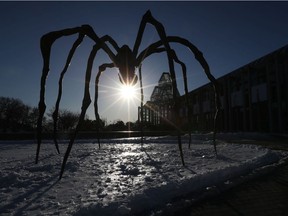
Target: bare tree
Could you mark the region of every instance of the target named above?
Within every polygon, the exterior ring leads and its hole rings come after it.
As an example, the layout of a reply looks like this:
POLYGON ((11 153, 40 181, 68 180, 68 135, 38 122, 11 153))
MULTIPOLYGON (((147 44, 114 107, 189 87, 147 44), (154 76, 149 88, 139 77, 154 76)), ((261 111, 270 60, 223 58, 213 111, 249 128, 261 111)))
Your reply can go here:
MULTIPOLYGON (((58 118, 57 127, 59 131, 68 132, 71 130, 75 129, 76 126, 79 119, 79 113, 75 112, 65 109, 60 109, 59 112, 58 118)), ((48 123, 47 121, 48 128, 52 128, 53 122, 53 117, 54 108, 52 108, 47 115, 49 118, 48 123)))
POLYGON ((21 100, 13 98, 4 97, 0 97, 0 127, 3 133, 4 132, 24 130, 30 127, 29 121, 28 121, 31 109, 32 108, 24 104, 21 100))

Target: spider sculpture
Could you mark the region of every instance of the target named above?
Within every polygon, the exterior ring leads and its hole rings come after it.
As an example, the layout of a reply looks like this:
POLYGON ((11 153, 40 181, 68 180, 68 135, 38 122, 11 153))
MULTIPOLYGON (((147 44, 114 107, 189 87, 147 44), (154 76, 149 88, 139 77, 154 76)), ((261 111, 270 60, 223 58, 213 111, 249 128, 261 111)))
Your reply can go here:
MULTIPOLYGON (((58 95, 53 115, 54 125, 54 140, 56 148, 59 154, 59 149, 57 141, 57 125, 59 106, 62 93, 62 81, 76 50, 86 36, 95 42, 89 56, 86 71, 85 80, 84 97, 82 103, 80 116, 75 130, 70 139, 63 161, 60 173, 60 180, 62 177, 66 163, 73 145, 74 141, 86 114, 87 109, 91 103, 90 92, 89 92, 92 68, 94 60, 98 51, 103 50, 110 58, 112 62, 103 64, 99 68, 95 82, 95 96, 94 105, 95 115, 99 128, 98 99, 98 88, 100 76, 104 72, 106 68, 111 68, 115 67, 119 69, 119 78, 121 83, 125 85, 135 85, 138 79, 135 71, 138 69, 141 92, 141 121, 143 121, 143 92, 141 66, 142 62, 149 56, 156 53, 166 52, 168 60, 169 68, 172 81, 174 105, 173 107, 174 123, 175 127, 178 132, 178 143, 182 164, 185 165, 183 156, 180 130, 177 124, 179 109, 179 104, 177 96, 177 86, 174 66, 174 62, 180 65, 182 69, 186 99, 185 98, 188 108, 188 116, 189 122, 191 115, 189 111, 187 79, 186 72, 186 65, 179 60, 174 50, 170 48, 170 43, 177 43, 187 47, 194 55, 203 68, 208 78, 212 83, 214 88, 216 109, 214 121, 214 136, 213 136, 215 152, 217 155, 215 139, 216 131, 216 119, 219 106, 219 100, 216 81, 211 73, 208 65, 201 52, 191 43, 187 40, 183 38, 175 36, 167 36, 163 25, 154 18, 148 9, 142 18, 134 46, 132 51, 127 45, 119 47, 115 41, 108 35, 100 37, 95 33, 91 26, 87 25, 83 25, 79 27, 65 29, 48 33, 42 36, 40 45, 43 59, 43 67, 41 80, 40 99, 38 107, 39 109, 39 114, 37 126, 37 141, 36 164, 38 161, 42 136, 42 122, 46 107, 45 102, 45 86, 47 77, 49 72, 50 56, 52 46, 55 41, 61 37, 78 34, 78 38, 74 43, 68 55, 66 62, 59 79, 59 86, 58 95), (150 24, 154 26, 160 38, 160 40, 150 45, 141 52, 137 53, 147 24, 150 24), (116 50, 116 54, 109 48, 108 43, 116 50)), ((143 144, 143 127, 141 127, 142 135, 141 143, 143 144)), ((191 134, 189 130, 189 148, 191 141, 191 134)), ((99 135, 98 142, 100 148, 99 135)))

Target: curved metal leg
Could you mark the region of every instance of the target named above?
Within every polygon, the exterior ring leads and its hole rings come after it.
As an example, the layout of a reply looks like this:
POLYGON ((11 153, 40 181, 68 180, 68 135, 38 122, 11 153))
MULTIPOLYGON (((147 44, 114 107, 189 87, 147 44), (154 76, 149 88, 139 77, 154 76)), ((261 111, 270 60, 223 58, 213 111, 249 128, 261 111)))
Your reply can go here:
POLYGON ((195 57, 201 65, 202 66, 207 77, 211 82, 214 90, 215 96, 214 94, 215 106, 214 122, 213 129, 213 144, 216 157, 217 155, 217 145, 216 141, 217 127, 217 119, 219 110, 221 106, 221 103, 219 93, 218 83, 214 76, 211 74, 209 66, 207 62, 203 56, 202 52, 200 52, 200 50, 190 42, 188 40, 178 37, 170 37, 172 36, 166 38, 170 42, 176 42, 182 44, 187 47, 194 53, 195 57))
POLYGON ((188 96, 188 90, 187 77, 187 73, 186 66, 183 62, 179 60, 174 50, 173 51, 173 57, 176 63, 180 64, 182 69, 183 79, 184 85, 185 97, 186 105, 188 109, 188 126, 189 142, 189 148, 190 150, 191 142, 191 113, 191 109, 188 96))
MULTIPOLYGON (((40 43, 43 60, 43 66, 41 79, 40 90, 40 98, 38 106, 39 112, 37 123, 37 143, 36 158, 35 162, 38 163, 39 156, 42 139, 42 123, 44 115, 46 109, 45 98, 45 89, 46 81, 49 71, 51 48, 54 42, 58 39, 64 36, 69 36, 74 34, 78 34, 80 35, 74 44, 72 48, 69 53, 66 63, 67 66, 70 57, 72 58, 74 52, 77 46, 78 41, 80 45, 82 36, 87 35, 91 39, 101 46, 101 47, 108 55, 113 62, 115 60, 115 56, 108 46, 96 34, 93 30, 90 25, 81 25, 83 26, 73 28, 69 28, 57 31, 54 31, 46 34, 41 37, 41 43, 40 43)), ((108 42, 110 42, 117 51, 118 46, 112 38, 108 36, 104 36, 108 42)), ((56 132, 54 135, 54 139, 57 151, 59 152, 56 136, 56 132)), ((59 83, 58 99, 62 98, 61 97, 61 87, 59 83)), ((58 111, 53 114, 54 119, 57 119, 58 111)), ((64 77, 65 67, 62 73, 64 77)), ((62 82, 62 78, 60 78, 59 82, 62 82)), ((54 127, 54 132, 56 131, 54 127)))
POLYGON ((173 91, 173 96, 174 102, 173 109, 174 117, 173 119, 176 124, 176 128, 178 135, 177 134, 178 139, 178 143, 180 154, 181 159, 183 166, 185 165, 182 148, 181 137, 181 132, 179 127, 177 123, 179 119, 179 104, 176 102, 177 98, 177 91, 178 93, 174 66, 173 56, 173 52, 171 48, 170 47, 169 42, 167 39, 166 33, 164 28, 162 24, 155 19, 152 15, 150 11, 147 11, 144 15, 140 24, 140 25, 135 43, 133 50, 134 55, 135 54, 139 52, 138 51, 143 35, 145 28, 147 24, 148 23, 152 24, 155 28, 166 50, 167 54, 168 61, 170 73, 172 81, 173 91))
MULTIPOLYGON (((217 123, 218 112, 221 106, 221 102, 220 101, 218 85, 217 81, 213 75, 211 74, 209 66, 202 53, 198 48, 189 41, 186 39, 180 37, 174 36, 167 36, 166 40, 170 43, 178 43, 183 45, 190 49, 190 50, 194 55, 195 59, 199 62, 203 69, 207 77, 211 82, 212 83, 215 95, 215 113, 214 118, 213 139, 213 143, 216 156, 217 156, 216 140, 217 128, 216 122, 217 123)), ((153 50, 157 50, 160 47, 164 45, 164 42, 160 40, 150 45, 139 54, 136 61, 140 62, 145 58, 150 55, 153 54, 153 50)))
POLYGON ((82 102, 81 113, 76 127, 74 133, 73 133, 68 146, 65 154, 64 157, 61 168, 60 175, 59 179, 61 179, 63 175, 65 168, 66 163, 75 140, 77 134, 85 117, 86 112, 91 102, 90 94, 89 89, 91 77, 91 73, 93 65, 93 62, 95 58, 96 54, 98 50, 94 46, 89 56, 86 72, 85 81, 84 97, 82 102))
POLYGON ((83 39, 85 35, 81 34, 80 33, 77 39, 74 43, 71 49, 67 58, 66 63, 61 73, 58 84, 59 85, 58 94, 55 106, 55 109, 53 113, 54 128, 53 131, 53 137, 56 148, 58 152, 59 153, 60 153, 58 145, 57 136, 57 127, 58 119, 59 107, 61 99, 62 93, 62 84, 64 76, 71 62, 73 56, 77 48, 83 40, 83 39))
POLYGON ((99 80, 102 73, 102 72, 106 70, 106 68, 111 68, 115 67, 113 63, 107 63, 105 64, 101 64, 103 65, 99 66, 99 70, 96 77, 95 84, 95 92, 94 109, 95 115, 97 123, 97 129, 98 137, 97 135, 98 141, 98 145, 100 150, 101 145, 100 144, 99 132, 100 128, 100 119, 98 109, 98 94, 99 80))
POLYGON ((140 106, 141 108, 140 112, 141 118, 140 126, 141 130, 141 145, 143 148, 143 117, 144 119, 143 112, 143 103, 144 97, 143 90, 142 75, 142 65, 140 65, 139 68, 139 78, 140 84, 141 98, 141 102, 140 106))
POLYGON ((45 91, 46 81, 49 71, 50 56, 51 52, 51 47, 53 43, 55 40, 53 35, 49 34, 42 36, 40 44, 43 61, 43 66, 41 79, 40 94, 40 100, 38 106, 39 114, 37 122, 37 144, 36 159, 35 163, 37 164, 38 162, 42 137, 42 122, 44 114, 46 109, 45 98, 45 91))

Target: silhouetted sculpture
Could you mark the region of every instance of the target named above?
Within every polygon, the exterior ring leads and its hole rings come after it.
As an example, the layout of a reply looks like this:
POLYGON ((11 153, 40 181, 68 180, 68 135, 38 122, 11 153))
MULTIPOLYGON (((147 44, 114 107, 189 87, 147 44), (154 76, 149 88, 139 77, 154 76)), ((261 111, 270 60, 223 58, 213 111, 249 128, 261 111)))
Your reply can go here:
MULTIPOLYGON (((115 67, 119 69, 119 80, 125 85, 135 85, 138 79, 135 71, 138 67, 141 92, 141 110, 143 110, 143 92, 142 80, 141 65, 145 58, 155 53, 167 52, 170 73, 172 78, 174 105, 174 117, 175 123, 179 118, 179 103, 177 103, 177 86, 174 66, 174 62, 180 65, 182 69, 187 106, 189 106, 188 99, 188 92, 186 70, 186 65, 179 60, 174 50, 170 48, 170 43, 178 43, 189 48, 203 68, 208 78, 212 82, 215 92, 215 99, 216 109, 214 123, 214 134, 213 138, 215 151, 216 155, 216 144, 215 140, 216 130, 216 121, 218 110, 220 103, 217 90, 216 80, 211 73, 208 65, 202 54, 197 47, 184 38, 173 36, 167 36, 163 25, 154 18, 149 10, 147 11, 142 18, 134 46, 132 51, 126 44, 120 48, 114 40, 110 36, 106 35, 100 38, 89 25, 83 25, 79 27, 71 28, 58 31, 53 31, 42 36, 41 41, 41 50, 44 63, 42 72, 39 108, 39 116, 37 126, 37 141, 38 143, 36 155, 36 163, 38 162, 42 133, 42 120, 46 109, 45 100, 45 84, 49 72, 50 54, 53 43, 62 36, 68 36, 78 34, 78 38, 74 43, 69 53, 63 70, 59 80, 59 88, 58 95, 53 115, 54 125, 54 140, 56 148, 59 154, 59 149, 57 139, 57 124, 59 105, 62 93, 62 81, 71 61, 73 55, 85 36, 96 42, 89 56, 86 71, 84 95, 82 103, 81 113, 75 130, 69 142, 63 161, 60 174, 60 180, 63 174, 68 157, 77 134, 84 119, 87 109, 91 102, 89 88, 93 63, 97 53, 101 48, 110 58, 113 63, 105 63, 100 66, 95 82, 95 97, 94 106, 96 119, 99 125, 98 103, 97 105, 99 78, 106 68, 111 68, 115 67), (148 23, 152 24, 156 29, 159 35, 160 40, 150 45, 138 54, 138 50, 142 39, 145 28, 148 23), (106 43, 110 43, 117 52, 115 55, 106 43)), ((178 133, 178 143, 182 164, 185 165, 183 156, 180 131, 179 127, 175 126, 178 133)), ((189 148, 191 141, 191 133, 189 130, 189 148)), ((190 109, 188 109, 188 117, 190 122, 190 109)), ((143 127, 141 143, 143 144, 143 127)), ((100 141, 98 136, 98 143, 100 148, 100 141)), ((143 122, 143 112, 141 114, 143 122)))

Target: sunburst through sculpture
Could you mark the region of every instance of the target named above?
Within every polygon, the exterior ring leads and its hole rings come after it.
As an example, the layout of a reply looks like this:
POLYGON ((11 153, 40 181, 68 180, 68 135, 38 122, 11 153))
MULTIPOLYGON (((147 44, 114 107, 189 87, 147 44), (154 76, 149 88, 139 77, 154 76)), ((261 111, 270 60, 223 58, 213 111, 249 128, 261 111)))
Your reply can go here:
MULTIPOLYGON (((59 154, 59 149, 57 139, 57 126, 59 107, 62 94, 62 82, 74 54, 77 48, 82 42, 85 36, 95 42, 89 55, 86 70, 84 92, 80 116, 75 130, 70 140, 64 156, 60 173, 60 180, 62 176, 71 150, 77 134, 84 119, 87 110, 91 103, 90 90, 91 75, 93 67, 93 63, 98 51, 101 50, 107 54, 111 61, 103 64, 99 66, 95 82, 95 92, 94 107, 96 119, 99 125, 100 120, 98 112, 98 94, 99 80, 102 73, 108 68, 117 68, 119 72, 119 78, 121 83, 132 88, 137 82, 139 77, 141 96, 141 123, 143 120, 143 91, 141 66, 145 59, 153 54, 165 52, 167 55, 169 70, 172 81, 174 105, 173 106, 173 124, 178 135, 178 144, 182 163, 184 166, 184 161, 182 149, 180 128, 177 124, 179 117, 179 112, 180 104, 177 95, 177 85, 174 64, 179 64, 182 70, 184 85, 186 105, 188 106, 188 119, 190 122, 191 115, 188 100, 188 91, 186 70, 186 66, 182 61, 178 59, 176 52, 171 48, 171 44, 175 43, 187 47, 194 55, 197 61, 199 62, 208 78, 212 82, 215 93, 215 103, 214 134, 213 138, 215 151, 216 154, 216 144, 215 140, 216 128, 216 119, 218 110, 220 105, 215 78, 210 72, 208 64, 200 51, 189 40, 176 36, 167 36, 163 25, 153 17, 150 11, 147 11, 142 18, 134 46, 131 50, 127 45, 119 47, 115 40, 108 35, 101 37, 97 35, 91 26, 87 25, 50 32, 42 36, 41 41, 41 51, 43 59, 43 67, 41 80, 40 99, 38 107, 39 109, 39 115, 37 125, 37 140, 36 163, 38 162, 41 143, 42 141, 42 121, 46 109, 45 100, 45 89, 46 81, 49 71, 51 48, 55 41, 64 36, 79 35, 74 43, 69 53, 64 67, 60 75, 58 95, 55 106, 55 110, 53 114, 54 126, 54 140, 56 148, 59 154), (160 38, 160 40, 151 44, 139 53, 139 49, 145 29, 147 24, 154 26, 160 38), (111 45, 115 51, 114 51, 107 45, 111 45), (136 74, 138 71, 138 77, 136 74)), ((126 95, 133 96, 130 88, 126 95)), ((189 130, 189 148, 191 141, 191 133, 189 130)), ((99 148, 100 146, 100 141, 98 137, 99 148)), ((143 143, 143 132, 142 134, 142 145, 143 143)))
POLYGON ((135 100, 137 95, 137 90, 134 85, 122 85, 119 90, 120 90, 120 95, 123 100, 130 101, 135 100))

